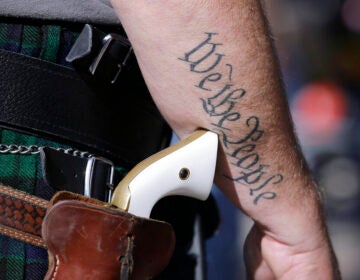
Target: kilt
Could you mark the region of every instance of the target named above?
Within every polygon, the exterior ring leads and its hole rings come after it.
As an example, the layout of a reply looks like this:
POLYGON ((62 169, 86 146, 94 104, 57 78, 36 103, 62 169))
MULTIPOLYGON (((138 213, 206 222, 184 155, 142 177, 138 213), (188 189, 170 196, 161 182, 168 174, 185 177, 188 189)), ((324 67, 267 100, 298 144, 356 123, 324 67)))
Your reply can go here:
MULTIPOLYGON (((153 218, 166 221, 172 224, 176 235, 177 243, 173 257, 168 267, 157 279, 194 279, 195 270, 201 258, 190 251, 193 242, 195 219, 199 216, 207 216, 208 229, 205 234, 208 238, 215 230, 218 223, 217 209, 213 199, 207 202, 207 206, 186 197, 176 197, 161 201, 155 206, 153 218)), ((0 18, 0 49, 18 53, 65 66, 72 67, 64 60, 83 27, 78 24, 63 24, 40 21, 22 20, 20 25, 18 19, 12 19, 0 18)), ((0 235, 0 280, 35 280, 44 278, 48 265, 48 258, 46 250, 0 235)), ((48 200, 56 192, 44 182, 39 155, 2 154, 0 150, 0 183, 15 188, 48 200)), ((0 127, 0 144, 11 145, 11 144, 27 146, 31 145, 67 148, 77 148, 67 146, 52 139, 48 139, 0 127)), ((115 167, 124 177, 128 170, 120 166, 115 167)))
MULTIPOLYGON (((28 24, 0 23, 0 49, 18 53, 63 65, 69 66, 65 59, 66 56, 79 33, 66 27, 62 27, 57 25, 48 25, 37 23, 28 24)), ((34 280, 43 279, 47 270, 48 262, 48 258, 46 250, 0 235, 0 279, 5 280, 18 280, 23 279, 34 280)), ((40 155, 0 154, 0 182, 4 185, 10 186, 42 198, 49 200, 55 192, 55 190, 46 185, 43 178, 40 159, 40 155)), ((35 145, 40 146, 45 146, 57 148, 71 148, 57 142, 7 129, 0 128, 0 143, 7 145, 13 144, 27 146, 35 145)))

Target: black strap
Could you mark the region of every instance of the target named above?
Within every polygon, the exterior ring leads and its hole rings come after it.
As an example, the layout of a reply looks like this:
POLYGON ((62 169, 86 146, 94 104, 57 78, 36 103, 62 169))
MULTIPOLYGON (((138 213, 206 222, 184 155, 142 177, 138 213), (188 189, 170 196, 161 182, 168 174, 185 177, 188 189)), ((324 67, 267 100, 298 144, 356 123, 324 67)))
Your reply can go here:
POLYGON ((121 79, 124 75, 124 72, 128 71, 132 71, 133 75, 139 75, 140 73, 132 47, 128 39, 117 33, 105 33, 93 26, 86 24, 65 59, 72 64, 76 70, 92 75, 98 83, 110 84, 114 85, 125 82, 121 79))
POLYGON ((123 173, 116 170, 112 162, 106 159, 98 157, 88 157, 76 156, 53 148, 43 147, 40 153, 41 157, 42 173, 46 184, 58 191, 61 190, 66 190, 87 196, 96 198, 102 201, 110 201, 112 195, 112 191, 123 177, 123 173))
POLYGON ((125 167, 130 167, 166 146, 169 140, 171 132, 152 101, 141 76, 131 72, 125 73, 120 84, 116 86, 99 86, 91 82, 86 83, 74 70, 62 66, 21 55, 0 50, 0 126, 19 130, 53 138, 70 144, 76 147, 110 159, 116 163, 125 167))

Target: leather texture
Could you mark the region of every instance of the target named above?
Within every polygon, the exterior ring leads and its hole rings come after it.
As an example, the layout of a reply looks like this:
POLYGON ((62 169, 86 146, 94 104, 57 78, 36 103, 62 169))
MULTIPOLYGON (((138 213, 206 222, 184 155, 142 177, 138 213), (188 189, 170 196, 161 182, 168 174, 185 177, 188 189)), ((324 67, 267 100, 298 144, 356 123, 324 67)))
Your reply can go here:
POLYGON ((133 279, 150 279, 157 275, 166 267, 173 253, 175 238, 172 228, 169 224, 158 221, 139 218, 128 213, 109 207, 105 207, 102 202, 69 193, 63 192, 53 199, 54 205, 48 209, 42 229, 43 237, 48 248, 50 262, 48 272, 45 279, 90 279, 94 280, 133 279))
MULTIPOLYGON (((42 171, 46 184, 58 191, 65 190, 85 195, 86 189, 85 191, 86 182, 86 175, 89 168, 88 163, 94 158, 75 156, 52 148, 44 147, 40 152, 42 171)), ((91 170, 89 196, 104 201, 108 201, 112 188, 118 184, 122 176, 120 172, 118 172, 113 168, 111 171, 112 163, 100 158, 95 158, 93 164, 90 169, 91 170), (112 174, 112 182, 110 182, 111 176, 112 174)))
POLYGON ((36 246, 47 248, 49 255, 49 268, 45 279, 73 279, 109 280, 118 279, 151 279, 164 270, 172 256, 175 244, 175 237, 173 229, 170 224, 156 220, 144 219, 112 207, 104 202, 65 191, 56 193, 50 202, 8 187, 0 185, 0 233, 36 246))
POLYGON ((13 238, 41 247, 46 247, 41 237, 41 230, 43 219, 45 215, 47 206, 50 205, 48 201, 36 197, 20 191, 11 188, 6 186, 0 185, 0 234, 6 235, 13 238))
POLYGON ((153 103, 141 75, 137 75, 126 71, 116 87, 101 85, 90 79, 92 77, 81 77, 72 69, 25 56, 0 50, 0 126, 15 129, 56 140, 107 158, 124 167, 130 167, 167 146, 171 135, 170 130, 153 103))

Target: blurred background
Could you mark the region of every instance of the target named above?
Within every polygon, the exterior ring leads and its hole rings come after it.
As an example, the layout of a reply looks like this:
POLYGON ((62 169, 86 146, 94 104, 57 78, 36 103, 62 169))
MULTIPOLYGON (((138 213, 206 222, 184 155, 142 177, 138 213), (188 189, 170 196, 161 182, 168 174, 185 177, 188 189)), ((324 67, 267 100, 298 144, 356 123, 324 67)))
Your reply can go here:
MULTIPOLYGON (((314 176, 318 181, 324 193, 326 211, 330 233, 340 265, 344 280, 360 280, 360 72, 360 0, 272 0, 266 1, 267 15, 272 29, 275 46, 277 50, 284 82, 292 114, 300 143, 314 176)), ((213 193, 219 206, 222 223, 216 235, 207 241, 207 280, 228 279, 245 279, 242 251, 244 240, 252 223, 230 204, 215 187, 213 193)))

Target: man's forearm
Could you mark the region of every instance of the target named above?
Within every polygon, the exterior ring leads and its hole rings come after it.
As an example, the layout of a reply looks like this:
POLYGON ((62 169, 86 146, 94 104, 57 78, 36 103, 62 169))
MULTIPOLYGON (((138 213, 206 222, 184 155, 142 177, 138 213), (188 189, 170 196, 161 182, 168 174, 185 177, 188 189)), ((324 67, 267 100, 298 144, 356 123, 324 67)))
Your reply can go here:
POLYGON ((145 79, 152 95, 162 113, 177 134, 181 137, 187 136, 200 126, 217 132, 221 143, 216 178, 216 183, 233 202, 255 220, 267 233, 278 241, 290 246, 302 243, 310 249, 327 242, 321 215, 318 193, 307 171, 295 138, 274 54, 260 3, 256 0, 169 1, 121 0, 113 0, 113 4, 132 43, 145 79), (312 233, 311 239, 304 233, 312 233))
MULTIPOLYGON (((297 195, 296 184, 308 186, 307 178, 292 130, 288 111, 271 45, 257 0, 229 1, 223 6, 219 4, 226 1, 173 1, 115 1, 122 22, 131 40, 150 91, 163 114, 180 138, 186 136, 200 126, 217 132, 220 136, 221 150, 216 182, 229 197, 234 202, 255 217, 261 208, 278 207, 280 202, 286 203, 297 195)), ((303 195, 299 194, 298 201, 303 195)))

